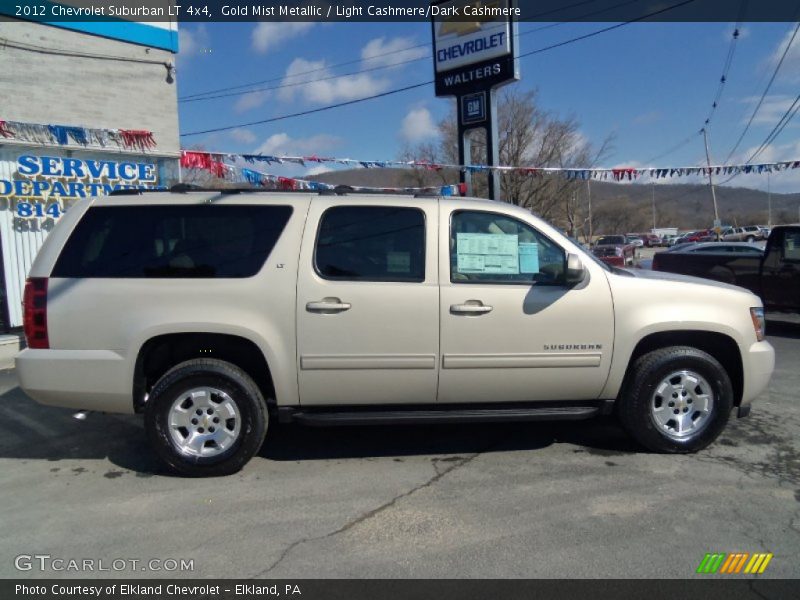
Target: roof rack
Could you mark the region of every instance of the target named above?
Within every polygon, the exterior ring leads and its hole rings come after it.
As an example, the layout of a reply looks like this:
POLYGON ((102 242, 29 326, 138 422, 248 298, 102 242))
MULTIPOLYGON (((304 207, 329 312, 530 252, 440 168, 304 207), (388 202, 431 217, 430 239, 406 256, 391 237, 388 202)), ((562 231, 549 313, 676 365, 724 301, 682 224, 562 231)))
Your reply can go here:
POLYGON ((246 187, 216 188, 199 186, 191 183, 179 183, 167 188, 136 188, 112 190, 108 196, 122 196, 141 195, 145 193, 163 192, 167 191, 173 193, 202 192, 212 192, 220 194, 259 193, 299 193, 303 194, 316 193, 321 196, 338 195, 395 195, 412 196, 416 198, 433 197, 439 197, 436 192, 416 192, 412 190, 405 191, 401 190, 384 191, 379 188, 373 189, 356 189, 347 185, 339 185, 334 188, 318 190, 281 190, 246 187))

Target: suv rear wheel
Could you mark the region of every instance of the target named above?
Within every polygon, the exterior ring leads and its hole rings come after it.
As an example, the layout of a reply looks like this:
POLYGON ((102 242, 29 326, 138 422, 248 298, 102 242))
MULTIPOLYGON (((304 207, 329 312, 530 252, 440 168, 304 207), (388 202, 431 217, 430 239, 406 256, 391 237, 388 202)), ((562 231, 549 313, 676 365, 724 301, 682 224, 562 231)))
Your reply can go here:
POLYGON ((733 389, 727 372, 715 358, 699 349, 683 346, 674 346, 653 351, 642 356, 634 363, 618 405, 619 417, 628 433, 644 446, 652 451, 668 453, 686 453, 701 450, 714 441, 725 427, 734 403, 733 389))
POLYGON ((264 440, 268 424, 267 405, 257 385, 245 372, 231 363, 214 359, 196 359, 179 364, 166 373, 153 387, 145 407, 145 426, 150 441, 159 457, 175 472, 188 476, 217 476, 235 473, 257 453, 264 440))

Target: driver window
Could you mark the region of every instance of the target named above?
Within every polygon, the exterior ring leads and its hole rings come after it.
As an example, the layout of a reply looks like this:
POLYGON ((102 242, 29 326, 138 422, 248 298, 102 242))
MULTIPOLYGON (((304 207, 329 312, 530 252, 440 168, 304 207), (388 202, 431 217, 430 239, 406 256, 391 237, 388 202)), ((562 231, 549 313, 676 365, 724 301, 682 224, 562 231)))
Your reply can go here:
POLYGON ((566 258, 563 249, 522 221, 500 214, 477 211, 460 211, 453 214, 451 224, 450 249, 451 283, 502 283, 563 285, 566 258))

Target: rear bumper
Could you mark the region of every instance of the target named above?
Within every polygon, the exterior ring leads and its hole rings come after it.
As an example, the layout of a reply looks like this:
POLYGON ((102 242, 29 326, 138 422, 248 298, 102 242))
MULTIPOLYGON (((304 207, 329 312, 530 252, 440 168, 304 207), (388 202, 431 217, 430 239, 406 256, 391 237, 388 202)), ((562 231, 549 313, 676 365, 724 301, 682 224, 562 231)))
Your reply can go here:
POLYGON ((15 365, 21 387, 26 394, 41 404, 83 410, 119 413, 133 413, 132 390, 132 372, 123 356, 115 352, 100 350, 51 350, 25 349, 15 357, 15 365))
POLYGON ((764 391, 767 387, 773 372, 775 363, 775 353, 773 348, 767 341, 752 344, 743 357, 744 383, 740 407, 749 407, 750 403, 764 391))

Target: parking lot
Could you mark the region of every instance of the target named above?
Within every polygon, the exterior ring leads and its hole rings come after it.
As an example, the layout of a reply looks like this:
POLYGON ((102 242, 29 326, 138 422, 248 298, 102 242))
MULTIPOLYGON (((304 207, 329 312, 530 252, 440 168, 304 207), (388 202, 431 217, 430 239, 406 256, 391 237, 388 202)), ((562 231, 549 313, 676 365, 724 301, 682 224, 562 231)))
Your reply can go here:
POLYGON ((768 393, 759 398, 749 419, 733 420, 717 443, 701 454, 685 456, 654 455, 639 451, 611 419, 573 423, 318 429, 289 426, 274 427, 262 451, 240 474, 222 479, 187 480, 164 474, 146 442, 140 418, 95 414, 83 423, 71 418, 70 411, 40 407, 20 393, 13 370, 0 373, 0 523, 0 577, 82 577, 93 573, 15 570, 15 556, 44 553, 62 559, 193 560, 193 572, 147 572, 129 569, 95 576, 164 576, 289 578, 294 577, 646 577, 691 578, 706 552, 774 552, 764 577, 800 577, 800 405, 800 325, 771 323, 767 333, 777 352, 777 368, 768 393))

